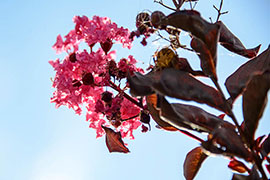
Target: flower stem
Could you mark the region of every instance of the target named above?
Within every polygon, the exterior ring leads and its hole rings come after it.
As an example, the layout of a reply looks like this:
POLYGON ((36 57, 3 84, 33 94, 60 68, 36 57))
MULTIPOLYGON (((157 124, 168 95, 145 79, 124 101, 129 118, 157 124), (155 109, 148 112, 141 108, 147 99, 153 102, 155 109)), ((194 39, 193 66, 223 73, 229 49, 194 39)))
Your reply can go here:
POLYGON ((143 109, 144 109, 143 105, 136 100, 126 93, 119 87, 114 83, 111 81, 109 81, 110 87, 119 92, 120 93, 122 93, 125 98, 139 107, 143 109))

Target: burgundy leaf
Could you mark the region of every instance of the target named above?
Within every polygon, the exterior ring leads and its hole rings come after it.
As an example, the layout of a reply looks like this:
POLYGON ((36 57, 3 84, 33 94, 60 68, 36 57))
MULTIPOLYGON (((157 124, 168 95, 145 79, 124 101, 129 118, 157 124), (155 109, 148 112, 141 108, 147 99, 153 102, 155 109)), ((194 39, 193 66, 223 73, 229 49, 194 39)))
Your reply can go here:
POLYGON ((208 131, 206 128, 198 126, 193 126, 195 127, 190 126, 191 123, 189 121, 184 115, 178 115, 174 110, 172 107, 163 96, 160 96, 159 100, 160 110, 160 117, 162 120, 176 128, 181 130, 186 129, 195 130, 201 132, 206 132, 208 131))
POLYGON ((102 126, 103 130, 104 129, 106 133, 106 144, 109 151, 110 152, 117 152, 126 153, 130 152, 128 148, 125 146, 123 141, 121 137, 121 133, 120 132, 116 132, 114 131, 110 128, 102 126))
POLYGON ((167 100, 162 96, 159 98, 160 110, 161 110, 160 117, 166 122, 179 129, 185 129, 194 130, 200 132, 207 132, 209 133, 222 124, 229 124, 226 126, 234 126, 229 123, 207 112, 202 109, 195 106, 176 103, 169 104, 167 100))
POLYGON ((235 159, 232 159, 228 165, 229 168, 240 173, 245 173, 247 171, 245 167, 246 167, 243 163, 235 159))
MULTIPOLYGON (((200 59, 201 65, 201 67, 204 73, 205 74, 211 78, 213 78, 216 80, 217 80, 216 69, 216 61, 212 56, 213 53, 210 52, 206 45, 203 41, 199 39, 194 37, 191 42, 191 47, 197 52, 200 59)), ((216 53, 215 51, 214 54, 216 53)))
POLYGON ((225 83, 225 85, 231 97, 231 100, 234 101, 242 92, 245 88, 251 76, 252 76, 256 73, 262 73, 266 71, 266 70, 270 70, 270 47, 269 45, 268 49, 263 52, 258 56, 244 64, 236 70, 233 74, 228 77, 225 83))
POLYGON ((253 144, 256 129, 257 129, 259 121, 263 114, 264 110, 264 109, 267 103, 267 94, 270 88, 270 71, 265 72, 265 73, 252 76, 250 80, 247 85, 246 89, 243 94, 243 111, 244 121, 242 126, 243 128, 244 133, 247 139, 250 144, 253 144))
POLYGON ((184 166, 183 165, 184 171, 184 175, 186 179, 187 180, 191 180, 195 177, 201 166, 203 162, 207 157, 207 156, 203 151, 201 147, 196 147, 196 148, 190 151, 187 155, 185 159, 184 166))
POLYGON ((189 74, 189 73, 171 68, 167 68, 161 71, 152 72, 146 75, 143 75, 139 73, 135 73, 134 77, 129 77, 128 81, 130 85, 130 91, 132 95, 139 96, 143 96, 152 94, 154 92, 150 90, 153 90, 160 94, 169 96, 184 100, 190 101, 192 100, 200 103, 204 103, 210 106, 218 109, 226 113, 227 113, 227 108, 226 103, 222 96, 216 89, 201 82, 189 74))
POLYGON ((227 112, 226 103, 221 94, 215 89, 201 82, 189 74, 189 73, 169 68, 168 69, 164 69, 160 78, 160 82, 157 82, 153 83, 152 88, 156 91, 164 95, 177 98, 180 99, 189 101, 191 100, 195 101, 199 103, 204 103, 210 106, 218 109, 226 113, 227 112))
POLYGON ((230 51, 242 56, 249 58, 252 58, 256 56, 259 50, 261 45, 258 46, 252 49, 246 49, 240 40, 224 25, 223 22, 220 21, 216 23, 220 25, 220 36, 219 41, 221 45, 230 51))
POLYGON ((213 59, 216 59, 216 53, 217 43, 219 39, 219 33, 220 25, 216 24, 213 24, 209 23, 202 18, 201 19, 200 13, 194 10, 185 10, 181 11, 178 11, 173 13, 169 15, 160 22, 160 26, 162 27, 170 25, 171 26, 182 29, 189 32, 194 36, 200 39, 205 43, 209 50, 212 54, 213 59))
POLYGON ((135 72, 133 76, 128 75, 127 80, 129 84, 130 90, 130 94, 134 96, 144 96, 153 94, 154 92, 151 87, 150 85, 152 84, 151 75, 152 73, 147 76, 148 75, 143 75, 139 73, 135 72), (149 78, 147 77, 150 76, 149 78), (149 81, 144 81, 147 80, 149 81))
POLYGON ((175 69, 183 71, 188 72, 193 75, 196 76, 206 76, 205 73, 204 73, 201 71, 194 71, 190 65, 187 59, 185 58, 179 58, 176 60, 172 61, 172 64, 174 65, 172 65, 175 69))
POLYGON ((251 155, 250 151, 247 150, 239 135, 235 132, 235 127, 228 123, 224 124, 222 124, 212 131, 212 133, 208 140, 202 143, 202 146, 207 150, 212 153, 217 154, 222 154, 226 156, 237 156, 237 157, 245 159, 247 161, 251 161, 251 155))
POLYGON ((146 100, 148 109, 151 116, 156 123, 163 129, 170 131, 177 131, 177 129, 173 126, 167 123, 160 118, 160 110, 157 109, 157 95, 155 94, 153 94, 148 96, 147 95, 146 100))

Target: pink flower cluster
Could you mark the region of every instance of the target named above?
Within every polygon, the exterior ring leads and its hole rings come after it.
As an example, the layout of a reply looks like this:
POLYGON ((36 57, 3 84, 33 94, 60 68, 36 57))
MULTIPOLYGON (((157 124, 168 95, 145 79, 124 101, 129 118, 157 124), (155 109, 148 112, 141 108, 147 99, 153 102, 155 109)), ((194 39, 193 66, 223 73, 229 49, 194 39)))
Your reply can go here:
POLYGON ((92 20, 85 16, 79 17, 81 16, 74 16, 73 20, 75 24, 75 29, 71 30, 65 37, 64 41, 60 34, 57 36, 57 40, 53 47, 56 51, 57 53, 61 53, 62 51, 66 51, 68 52, 73 49, 76 51, 78 50, 78 45, 79 45, 81 41, 85 41, 90 47, 94 46, 95 44, 99 42, 103 43, 108 39, 114 40, 118 42, 122 43, 123 47, 126 47, 131 48, 131 46, 132 40, 129 38, 130 34, 129 30, 122 27, 119 28, 116 23, 112 23, 110 19, 106 17, 104 17, 94 16, 92 20))
POLYGON ((97 137, 101 137, 105 132, 100 125, 113 126, 125 137, 134 138, 133 134, 133 130, 137 129, 141 124, 139 116, 140 108, 128 100, 123 95, 124 92, 119 85, 114 84, 112 80, 116 78, 120 81, 125 79, 129 73, 131 74, 136 71, 142 72, 142 69, 135 67, 136 61, 132 55, 127 58, 123 58, 116 64, 116 51, 111 50, 113 44, 119 42, 125 47, 131 48, 132 40, 129 38, 130 34, 128 29, 120 28, 108 18, 95 16, 91 20, 85 16, 82 17, 76 16, 73 19, 76 27, 68 33, 63 40, 62 36, 58 34, 56 42, 53 46, 57 53, 65 51, 69 54, 62 60, 58 59, 49 62, 56 72, 52 87, 56 89, 50 101, 56 104, 57 108, 63 105, 73 109, 78 114, 82 114, 82 107, 86 107, 86 120, 90 122, 89 127, 96 129, 97 137), (90 48, 90 53, 85 49, 79 51, 79 43, 86 42, 90 48), (100 46, 96 51, 92 51, 92 47, 96 44, 100 46), (112 92, 104 91, 104 87, 115 89, 112 92))

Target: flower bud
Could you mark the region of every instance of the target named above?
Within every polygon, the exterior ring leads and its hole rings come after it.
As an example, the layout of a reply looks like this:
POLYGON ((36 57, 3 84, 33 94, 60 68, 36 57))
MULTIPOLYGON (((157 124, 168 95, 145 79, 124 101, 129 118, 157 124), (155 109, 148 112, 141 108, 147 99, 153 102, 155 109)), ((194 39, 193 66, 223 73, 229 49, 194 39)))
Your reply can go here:
POLYGON ((105 53, 106 54, 109 52, 113 44, 111 39, 107 38, 108 39, 104 42, 100 42, 101 47, 105 53))
POLYGON ((114 95, 110 92, 107 91, 103 92, 101 96, 103 97, 101 99, 106 103, 110 103, 112 100, 112 95, 114 95))
POLYGON ((73 63, 77 61, 76 56, 76 55, 77 54, 73 53, 69 55, 69 60, 73 63))
POLYGON ((143 111, 141 111, 140 117, 140 121, 144 123, 149 124, 150 122, 150 118, 149 114, 148 114, 143 111))
POLYGON ((82 80, 83 84, 86 85, 92 85, 94 82, 94 78, 92 74, 91 73, 87 73, 83 75, 82 80))
POLYGON ((152 26, 154 26, 156 28, 161 28, 161 21, 166 17, 164 13, 160 11, 156 11, 152 13, 151 16, 151 22, 152 26))

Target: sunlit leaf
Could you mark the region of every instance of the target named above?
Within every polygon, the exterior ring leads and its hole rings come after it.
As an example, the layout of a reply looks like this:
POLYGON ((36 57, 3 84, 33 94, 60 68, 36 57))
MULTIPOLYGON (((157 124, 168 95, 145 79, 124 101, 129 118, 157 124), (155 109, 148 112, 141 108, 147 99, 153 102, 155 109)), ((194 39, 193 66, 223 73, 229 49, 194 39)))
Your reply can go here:
POLYGON ((177 129, 171 125, 167 123, 160 118, 160 110, 157 109, 157 95, 155 94, 154 94, 147 96, 146 99, 148 109, 151 116, 156 123, 163 129, 170 131, 176 131, 179 129, 177 129))
POLYGON ((220 36, 219 41, 221 45, 230 51, 242 56, 249 58, 252 58, 256 56, 259 50, 261 45, 258 46, 252 49, 246 49, 240 40, 224 25, 223 22, 220 21, 216 23, 220 25, 220 36))
POLYGON ((266 70, 270 70, 270 45, 267 49, 258 56, 244 64, 236 70, 233 74, 228 77, 225 83, 225 85, 231 97, 232 101, 233 101, 242 93, 246 86, 248 81, 249 81, 250 77, 256 73, 262 73, 266 71, 266 70))
POLYGON ((207 157, 207 156, 200 147, 196 147, 196 148, 189 152, 186 157, 185 160, 183 168, 184 168, 184 175, 186 179, 187 180, 191 180, 195 177, 201 166, 203 162, 207 157))
POLYGON ((123 141, 121 137, 121 133, 120 132, 116 132, 111 129, 107 127, 102 126, 103 130, 104 129, 106 133, 106 144, 109 151, 110 152, 115 152, 126 153, 130 152, 128 148, 125 146, 123 141))
POLYGON ((200 64, 203 71, 206 75, 217 80, 216 69, 216 63, 211 54, 211 53, 204 42, 201 40, 197 38, 193 38, 191 42, 191 47, 197 52, 200 59, 201 64, 200 64))
POLYGON ((229 168, 240 173, 245 173, 247 171, 244 164, 241 162, 235 159, 233 159, 233 161, 232 159, 228 165, 229 168))
POLYGON ((243 130, 244 132, 246 137, 250 144, 253 144, 256 129, 257 129, 259 121, 263 114, 265 106, 266 106, 267 102, 267 94, 270 88, 270 72, 265 72, 267 73, 259 74, 252 76, 243 94, 243 117, 244 115, 243 130))

